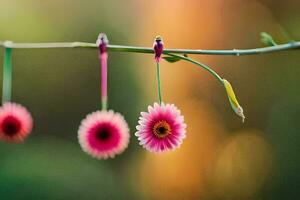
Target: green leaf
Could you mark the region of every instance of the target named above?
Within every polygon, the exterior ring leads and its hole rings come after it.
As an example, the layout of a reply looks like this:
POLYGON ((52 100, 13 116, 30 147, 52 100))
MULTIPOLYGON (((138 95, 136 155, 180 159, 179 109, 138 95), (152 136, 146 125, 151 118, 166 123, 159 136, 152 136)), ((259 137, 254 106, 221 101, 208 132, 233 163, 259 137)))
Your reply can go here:
POLYGON ((166 57, 161 57, 164 59, 168 62, 170 63, 174 63, 180 61, 181 59, 177 57, 168 56, 166 57))
POLYGON ((265 44, 269 46, 273 46, 277 45, 275 41, 273 40, 272 36, 265 32, 261 32, 260 37, 261 35, 261 41, 265 44))

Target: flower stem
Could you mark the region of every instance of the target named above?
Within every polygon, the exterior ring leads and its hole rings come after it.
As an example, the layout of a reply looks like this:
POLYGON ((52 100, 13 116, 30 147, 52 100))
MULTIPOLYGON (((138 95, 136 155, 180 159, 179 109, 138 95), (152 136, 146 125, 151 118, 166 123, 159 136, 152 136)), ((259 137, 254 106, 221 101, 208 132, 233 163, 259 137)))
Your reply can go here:
POLYGON ((97 46, 98 44, 99 52, 100 70, 101 76, 100 74, 101 80, 100 79, 101 91, 101 104, 102 110, 107 110, 108 103, 107 86, 107 76, 108 72, 107 65, 107 61, 108 57, 107 48, 108 41, 107 37, 104 33, 100 33, 96 42, 97 46))
POLYGON ((107 55, 108 57, 107 53, 104 53, 100 55, 101 65, 101 100, 102 108, 103 110, 107 110, 107 72, 107 55))
POLYGON ((12 80, 12 49, 10 48, 5 48, 4 60, 3 67, 3 81, 2 98, 2 104, 11 100, 11 96, 12 80))
POLYGON ((158 96, 160 105, 162 104, 162 100, 161 89, 160 72, 160 62, 156 62, 156 69, 157 75, 156 73, 157 77, 157 82, 158 96))

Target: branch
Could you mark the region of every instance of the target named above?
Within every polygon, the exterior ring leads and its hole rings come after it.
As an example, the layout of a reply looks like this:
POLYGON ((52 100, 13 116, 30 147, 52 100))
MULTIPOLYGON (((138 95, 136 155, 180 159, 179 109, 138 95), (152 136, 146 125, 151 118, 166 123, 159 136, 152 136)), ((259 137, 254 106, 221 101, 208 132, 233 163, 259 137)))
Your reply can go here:
MULTIPOLYGON (((281 44, 267 47, 250 49, 244 49, 222 50, 213 50, 191 49, 164 49, 163 53, 188 54, 224 55, 236 55, 234 56, 249 55, 262 54, 282 51, 300 49, 300 41, 295 41, 289 43, 281 44)), ((54 43, 16 43, 9 41, 3 41, 5 42, 0 41, 0 47, 21 49, 50 48, 98 48, 96 43, 77 42, 73 42, 67 43, 68 42, 54 43)), ((107 50, 117 52, 124 52, 147 53, 154 53, 153 48, 151 47, 138 47, 134 46, 114 45, 107 45, 107 50)))

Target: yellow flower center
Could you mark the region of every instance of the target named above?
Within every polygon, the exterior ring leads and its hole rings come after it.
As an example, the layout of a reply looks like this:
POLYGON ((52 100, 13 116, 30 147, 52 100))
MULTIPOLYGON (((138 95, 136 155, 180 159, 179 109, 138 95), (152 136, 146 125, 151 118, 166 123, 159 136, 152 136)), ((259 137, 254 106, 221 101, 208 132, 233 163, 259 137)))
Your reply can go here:
POLYGON ((159 138, 163 138, 170 134, 171 134, 171 128, 169 124, 169 123, 164 120, 163 120, 156 122, 153 128, 153 132, 155 136, 159 138))

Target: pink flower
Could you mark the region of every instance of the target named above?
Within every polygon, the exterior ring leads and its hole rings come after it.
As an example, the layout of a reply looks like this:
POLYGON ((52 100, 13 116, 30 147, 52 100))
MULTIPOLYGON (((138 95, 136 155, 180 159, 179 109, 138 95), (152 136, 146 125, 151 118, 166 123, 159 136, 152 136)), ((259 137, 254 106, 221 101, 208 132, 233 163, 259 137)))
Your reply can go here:
POLYGON ((119 113, 115 113, 111 110, 107 111, 97 111, 90 114, 81 122, 78 133, 79 142, 83 150, 84 151, 94 157, 100 159, 106 159, 110 157, 112 158, 116 155, 121 153, 127 148, 129 141, 130 136, 129 132, 129 128, 123 116, 119 113))
POLYGON ((141 112, 141 116, 137 127, 137 131, 135 135, 137 136, 140 143, 143 147, 152 152, 161 152, 174 149, 180 146, 183 140, 186 136, 186 125, 184 122, 184 118, 181 114, 179 109, 173 104, 164 104, 160 105, 154 102, 154 107, 148 105, 148 113, 144 112, 141 112))
POLYGON ((26 108, 19 104, 10 102, 5 102, 1 108, 0 106, 0 139, 5 141, 8 142, 16 142, 14 143, 22 142, 30 133, 32 129, 33 124, 33 120, 30 114, 27 110, 26 108))

